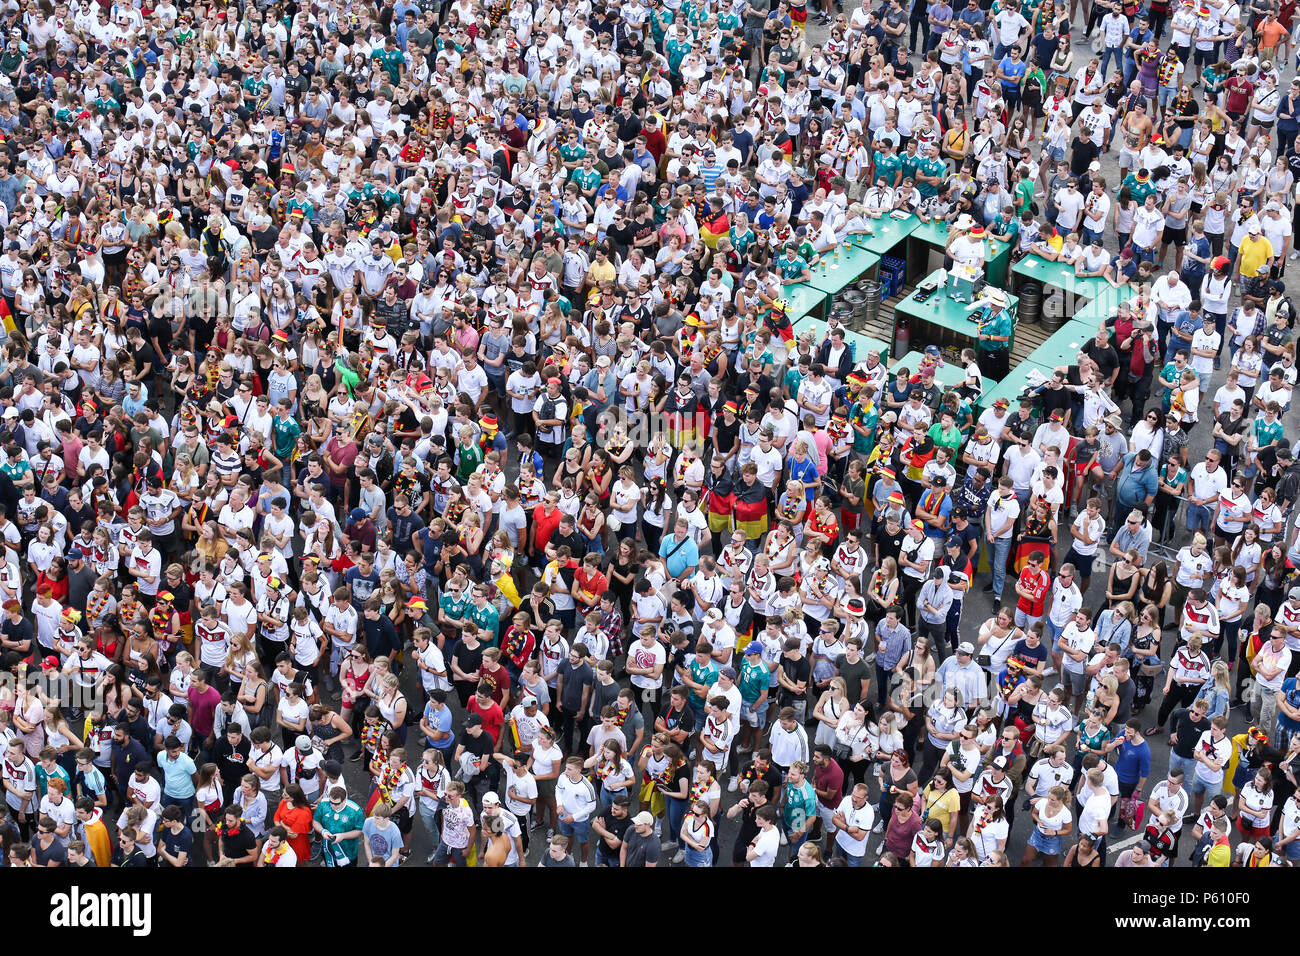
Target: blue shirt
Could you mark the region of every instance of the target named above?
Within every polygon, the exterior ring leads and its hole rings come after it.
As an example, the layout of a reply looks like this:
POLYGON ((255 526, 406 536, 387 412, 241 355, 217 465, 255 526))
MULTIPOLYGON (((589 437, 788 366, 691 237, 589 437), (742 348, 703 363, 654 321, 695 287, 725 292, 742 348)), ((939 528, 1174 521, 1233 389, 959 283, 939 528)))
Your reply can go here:
POLYGON ((158 764, 164 775, 164 793, 173 797, 184 799, 194 796, 196 792, 192 777, 197 773, 197 767, 188 755, 181 751, 174 760, 165 751, 158 756, 158 764))
POLYGON ((1141 470, 1135 470, 1137 452, 1131 452, 1124 456, 1124 464, 1118 477, 1116 492, 1118 501, 1127 508, 1142 501, 1148 496, 1154 496, 1158 489, 1158 479, 1157 468, 1154 460, 1141 470))
POLYGON ((1179 349, 1187 350, 1190 358, 1191 341, 1196 331, 1203 327, 1203 318, 1199 315, 1193 316, 1188 310, 1180 309, 1173 312, 1169 319, 1175 333, 1170 335, 1165 357, 1166 363, 1173 361, 1173 357, 1179 349))
POLYGON ((885 671, 890 671, 895 667, 909 649, 911 644, 910 631, 901 623, 895 628, 891 630, 883 618, 877 626, 877 637, 882 646, 877 655, 877 665, 885 671))
POLYGON ((1150 771, 1150 747, 1146 741, 1136 745, 1125 739, 1118 749, 1118 758, 1115 764, 1116 775, 1120 781, 1131 782, 1146 778, 1150 771))
MULTIPOLYGON (((1285 680, 1281 687, 1281 691, 1289 705, 1296 708, 1300 708, 1300 684, 1295 676, 1285 680)), ((1300 730, 1300 721, 1291 720, 1279 707, 1277 714, 1277 727, 1289 734, 1300 730)))
POLYGON ((667 571, 672 578, 680 577, 688 568, 697 566, 699 562, 699 553, 697 545, 688 534, 684 541, 678 541, 674 535, 668 535, 661 542, 659 556, 666 559, 667 571))
POLYGON ((426 722, 432 729, 449 734, 445 739, 436 742, 425 737, 428 745, 443 751, 449 751, 456 745, 455 735, 451 733, 452 725, 452 716, 450 708, 444 705, 440 711, 434 711, 431 701, 425 705, 423 716, 426 722))
POLYGON ((802 463, 791 457, 788 462, 791 480, 799 480, 805 484, 807 501, 810 503, 815 499, 817 492, 815 487, 812 483, 818 479, 818 468, 811 456, 806 456, 802 463))
MULTIPOLYGON (((1002 73, 1016 81, 1023 77, 1027 70, 1027 64, 1022 60, 1016 64, 1008 54, 999 65, 1002 73)), ((1002 80, 1003 93, 1010 93, 1018 90, 1019 86, 1018 82, 1010 82, 1002 80)))

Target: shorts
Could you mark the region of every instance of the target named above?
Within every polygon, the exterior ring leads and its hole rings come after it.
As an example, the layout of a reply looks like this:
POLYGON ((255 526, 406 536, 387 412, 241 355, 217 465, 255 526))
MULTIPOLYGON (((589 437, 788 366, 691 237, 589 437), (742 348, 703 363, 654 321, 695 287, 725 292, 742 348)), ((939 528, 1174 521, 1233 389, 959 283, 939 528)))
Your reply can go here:
POLYGON ((1300 840, 1296 840, 1286 844, 1283 848, 1283 852, 1286 859, 1291 862, 1300 862, 1300 840))
POLYGON ((1162 244, 1171 244, 1177 246, 1185 244, 1187 237, 1187 229, 1184 225, 1183 227, 1166 227, 1161 240, 1162 244))
POLYGON ((559 820, 558 831, 561 835, 573 838, 573 842, 580 845, 586 845, 589 839, 590 829, 590 820, 570 823, 559 820))
POLYGON ((1221 780, 1217 782, 1207 782, 1197 774, 1193 773, 1187 780, 1186 785, 1189 793, 1194 794, 1203 793, 1207 799, 1211 799, 1222 791, 1223 784, 1221 780))
POLYGON ((1197 48, 1193 54, 1193 62, 1199 66, 1211 66, 1216 60, 1216 49, 1204 50, 1197 48))
POLYGON ((1072 547, 1067 554, 1065 560, 1075 566, 1078 576, 1086 579, 1091 577, 1094 563, 1096 559, 1096 555, 1080 555, 1072 547))
POLYGON ((409 835, 412 831, 413 827, 413 818, 408 806, 403 806, 394 814, 392 818, 398 827, 403 836, 409 835))
POLYGON ((556 779, 549 779, 547 780, 537 780, 536 783, 538 791, 538 800, 553 800, 555 795, 556 787, 556 779))
POLYGON ((1026 630, 1030 628, 1041 619, 1041 615, 1029 615, 1017 607, 1014 613, 1014 621, 1016 626, 1026 630))
POLYGON ((1061 675, 1061 682, 1068 684, 1070 691, 1074 694, 1083 694, 1087 691, 1090 681, 1089 675, 1082 671, 1077 673, 1067 670, 1062 670, 1061 675))
POLYGON ((759 728, 764 726, 765 718, 771 702, 769 698, 764 700, 763 704, 757 709, 752 705, 742 701, 741 716, 743 722, 749 726, 759 728))
POLYGON ((1041 854, 1049 856, 1060 856, 1062 841, 1060 835, 1044 836, 1036 826, 1029 837, 1028 844, 1041 854))

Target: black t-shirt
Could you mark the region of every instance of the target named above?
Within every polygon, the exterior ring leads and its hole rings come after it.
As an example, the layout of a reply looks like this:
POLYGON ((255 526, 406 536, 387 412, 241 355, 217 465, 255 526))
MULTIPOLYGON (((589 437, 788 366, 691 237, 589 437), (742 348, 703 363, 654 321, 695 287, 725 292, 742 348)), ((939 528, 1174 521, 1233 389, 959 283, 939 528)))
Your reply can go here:
POLYGON ((1190 760, 1202 733, 1210 728, 1210 722, 1208 718, 1198 721, 1192 720, 1192 712, 1189 708, 1181 714, 1175 724, 1173 732, 1177 735, 1177 742, 1173 746, 1173 751, 1183 758, 1190 760))
POLYGON ((228 803, 239 786, 242 777, 247 771, 246 764, 251 752, 251 742, 247 736, 241 736, 237 747, 232 749, 227 736, 223 732, 214 749, 214 762, 218 766, 223 786, 224 801, 228 803))
MULTIPOLYGON (((183 852, 187 854, 186 867, 192 866, 193 856, 192 850, 193 844, 193 833, 187 828, 182 828, 178 833, 173 833, 169 827, 165 825, 160 828, 159 835, 159 840, 162 846, 170 855, 175 856, 183 852)), ((168 862, 159 857, 159 864, 163 866, 172 866, 168 862)))
MULTIPOLYGON (((792 683, 796 684, 803 682, 806 686, 810 679, 811 668, 807 656, 802 656, 797 659, 792 659, 783 655, 779 663, 787 678, 792 683)), ((807 697, 807 692, 799 694, 782 687, 780 693, 780 698, 784 706, 796 701, 804 701, 807 697)))
MULTIPOLYGON (((626 814, 621 818, 615 817, 612 808, 608 808, 598 816, 605 831, 623 841, 631 826, 631 816, 626 814)), ((603 838, 592 837, 593 841, 599 839, 598 844, 605 853, 617 853, 617 850, 611 850, 603 838)))
POLYGON ((901 546, 905 533, 901 527, 892 535, 883 524, 874 532, 874 537, 879 550, 878 561, 882 562, 887 557, 897 559, 901 551, 901 546))
POLYGON ((720 415, 714 422, 713 427, 716 446, 724 454, 729 453, 736 445, 741 424, 738 416, 733 424, 728 425, 720 415))
POLYGON ((1058 389, 1046 388, 1041 392, 1042 408, 1042 421, 1048 421, 1052 412, 1059 410, 1066 414, 1073 406, 1073 393, 1065 388, 1058 389))
MULTIPOLYGON (((235 832, 221 834, 221 845, 224 855, 231 859, 238 859, 246 856, 256 848, 257 842, 249 827, 245 825, 240 825, 235 832)), ((255 860, 237 865, 251 867, 255 866, 255 860)))
POLYGON ((689 735, 695 728, 695 715, 690 706, 683 706, 680 712, 673 710, 670 698, 659 715, 663 718, 666 727, 670 730, 681 729, 689 735))
POLYGON ((856 663, 849 664, 846 655, 840 655, 836 661, 837 674, 845 680, 847 697, 852 705, 856 705, 861 697, 861 682, 865 680, 869 682, 871 677, 872 667, 861 656, 856 663))
MULTIPOLYGON (((458 641, 453 653, 456 664, 463 673, 472 673, 479 669, 482 660, 483 648, 481 644, 472 649, 466 647, 464 641, 458 641)), ((477 684, 476 680, 469 682, 477 684)), ((465 682, 458 679, 458 682, 465 682)))
POLYGON ((627 249, 631 244, 635 236, 635 228, 631 220, 626 220, 621 227, 616 223, 610 226, 606 231, 607 238, 611 240, 620 248, 627 249))
POLYGON ((1086 142, 1080 137, 1076 137, 1073 141, 1070 156, 1070 171, 1076 177, 1085 175, 1091 164, 1100 154, 1100 146, 1090 137, 1086 142))
POLYGON ((1119 357, 1114 347, 1108 344, 1103 347, 1098 347, 1095 339, 1088 342, 1082 349, 1083 353, 1097 363, 1103 380, 1107 380, 1119 364, 1119 357))
POLYGON ((151 374, 156 374, 162 369, 163 365, 156 351, 148 341, 143 341, 138 348, 128 348, 129 355, 131 355, 137 369, 142 369, 148 364, 151 368, 151 374))
POLYGON ((756 767, 755 763, 751 761, 743 767, 741 774, 742 779, 747 780, 752 784, 755 780, 761 780, 769 785, 769 798, 783 783, 783 774, 775 765, 769 763, 766 769, 760 772, 756 767))
MULTIPOLYGON (((585 556, 588 549, 585 539, 575 530, 567 536, 560 534, 557 528, 549 540, 550 545, 557 549, 564 544, 570 548, 571 556, 574 560, 580 561, 585 556)), ((567 575, 565 583, 572 581, 572 575, 567 575)))
MULTIPOLYGON (((1226 411, 1215 419, 1223 433, 1230 437, 1245 432, 1249 424, 1248 420, 1244 415, 1239 417, 1234 421, 1230 411, 1226 411)), ((1237 446, 1237 451, 1231 454, 1231 457, 1241 457, 1245 450, 1245 444, 1243 443, 1237 446)))
POLYGON ((462 733, 459 743, 464 747, 466 752, 471 754, 476 758, 480 758, 491 753, 494 748, 494 742, 492 737, 488 732, 483 732, 475 736, 467 730, 462 733))

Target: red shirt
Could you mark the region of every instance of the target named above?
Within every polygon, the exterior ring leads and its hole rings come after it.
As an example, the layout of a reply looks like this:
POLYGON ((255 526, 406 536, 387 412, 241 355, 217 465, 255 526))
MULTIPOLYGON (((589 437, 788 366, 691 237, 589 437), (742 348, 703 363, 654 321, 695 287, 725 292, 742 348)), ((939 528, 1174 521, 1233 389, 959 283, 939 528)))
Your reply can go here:
POLYGON ((535 532, 535 543, 538 551, 542 552, 556 529, 562 516, 561 510, 556 506, 548 516, 545 510, 545 504, 537 506, 534 510, 532 516, 535 532))
POLYGON ((221 701, 221 693, 209 684, 207 691, 201 694, 192 687, 188 692, 188 698, 190 709, 190 719, 193 730, 198 734, 205 737, 213 731, 215 710, 221 701))
POLYGON ((830 791, 832 798, 828 801, 818 798, 821 805, 836 810, 843 798, 844 773, 835 760, 830 760, 823 768, 813 764, 813 780, 814 788, 819 791, 830 791))
POLYGON ((1018 586, 1031 592, 1033 598, 1019 597, 1017 603, 1017 609, 1032 617, 1039 617, 1044 613, 1045 597, 1050 585, 1050 578, 1041 568, 1036 571, 1027 565, 1021 572, 1018 578, 1018 586))
POLYGON ((1254 86, 1248 79, 1234 75, 1225 81, 1224 86, 1227 96, 1225 110, 1230 113, 1241 114, 1245 112, 1254 91, 1254 86))
POLYGON ((467 708, 468 713, 478 714, 482 719, 483 730, 490 736, 494 743, 498 741, 501 729, 504 723, 504 713, 499 703, 494 699, 490 706, 485 709, 479 707, 477 695, 471 695, 467 708))
MULTIPOLYGON (((487 683, 492 686, 492 698, 500 711, 503 706, 511 685, 511 679, 509 673, 504 666, 500 666, 494 671, 490 671, 485 664, 480 669, 479 683, 487 683)), ((484 714, 484 723, 485 729, 489 729, 487 716, 484 714)))

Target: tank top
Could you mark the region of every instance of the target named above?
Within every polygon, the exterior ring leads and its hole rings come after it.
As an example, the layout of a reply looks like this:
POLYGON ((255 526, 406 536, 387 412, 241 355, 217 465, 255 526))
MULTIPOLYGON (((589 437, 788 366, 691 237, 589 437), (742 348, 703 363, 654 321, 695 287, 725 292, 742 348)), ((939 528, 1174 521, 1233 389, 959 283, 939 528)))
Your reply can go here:
POLYGON ((327 760, 342 761, 344 752, 341 743, 335 742, 326 747, 323 742, 326 738, 335 736, 335 730, 330 723, 325 722, 311 724, 310 733, 314 746, 322 750, 327 760))
POLYGON ((375 704, 384 720, 391 726, 396 726, 394 720, 396 704, 399 700, 405 700, 404 694, 398 693, 389 703, 376 698, 375 704))
POLYGON ((1033 719, 1033 712, 1038 700, 1029 701, 1022 697, 1016 706, 1016 716, 1028 725, 1032 725, 1033 719))

